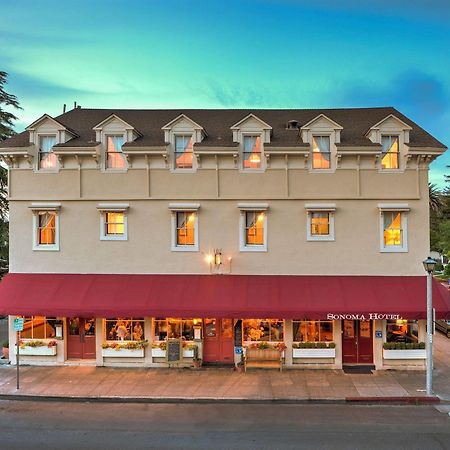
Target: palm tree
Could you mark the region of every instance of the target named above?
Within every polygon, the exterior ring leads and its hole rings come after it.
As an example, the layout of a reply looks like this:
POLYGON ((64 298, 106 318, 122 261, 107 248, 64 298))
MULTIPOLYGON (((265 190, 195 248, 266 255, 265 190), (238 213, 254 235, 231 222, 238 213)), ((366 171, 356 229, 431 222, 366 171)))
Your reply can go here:
POLYGON ((430 211, 437 213, 441 212, 444 206, 442 198, 442 191, 434 184, 430 183, 428 184, 429 190, 429 205, 430 211))

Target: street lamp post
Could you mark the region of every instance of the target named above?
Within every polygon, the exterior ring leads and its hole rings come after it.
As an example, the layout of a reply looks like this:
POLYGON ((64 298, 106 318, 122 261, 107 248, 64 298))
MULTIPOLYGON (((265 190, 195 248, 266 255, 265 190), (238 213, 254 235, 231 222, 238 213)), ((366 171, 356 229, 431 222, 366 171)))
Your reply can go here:
POLYGON ((432 395, 432 381, 433 359, 433 318, 432 295, 432 274, 436 265, 436 261, 429 257, 423 261, 424 268, 427 273, 427 340, 426 351, 427 355, 426 370, 426 394, 430 396, 432 395))

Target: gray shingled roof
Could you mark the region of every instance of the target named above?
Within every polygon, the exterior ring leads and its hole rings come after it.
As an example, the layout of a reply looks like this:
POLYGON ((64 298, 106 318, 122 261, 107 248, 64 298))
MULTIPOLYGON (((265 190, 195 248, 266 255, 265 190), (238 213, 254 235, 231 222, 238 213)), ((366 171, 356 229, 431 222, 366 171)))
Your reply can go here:
MULTIPOLYGON (((79 136, 64 144, 59 144, 60 147, 79 147, 95 145, 95 132, 91 129, 113 113, 137 129, 143 136, 125 145, 130 147, 153 146, 165 146, 164 134, 161 128, 182 113, 204 127, 208 135, 200 145, 201 147, 216 146, 237 146, 233 142, 230 127, 251 113, 255 115, 273 127, 273 133, 270 146, 292 146, 305 147, 298 132, 294 130, 286 130, 287 121, 295 120, 302 126, 322 113, 342 126, 341 145, 358 146, 374 146, 365 136, 368 129, 392 113, 411 127, 410 138, 411 147, 447 147, 394 108, 390 107, 375 108, 319 109, 204 109, 154 110, 91 109, 77 108, 54 118, 79 136)), ((29 147, 29 132, 23 132, 1 143, 0 147, 29 147)))

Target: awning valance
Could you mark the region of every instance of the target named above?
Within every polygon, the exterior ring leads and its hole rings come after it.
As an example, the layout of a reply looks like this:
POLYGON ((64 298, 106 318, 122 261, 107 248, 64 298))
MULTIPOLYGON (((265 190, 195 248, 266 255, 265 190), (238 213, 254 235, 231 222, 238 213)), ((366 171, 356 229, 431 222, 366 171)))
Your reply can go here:
MULTIPOLYGON (((0 315, 27 315, 98 317, 192 317, 253 318, 274 318, 322 320, 338 320, 343 318, 368 319, 422 319, 426 318, 426 276, 299 276, 277 275, 195 275, 69 274, 13 274, 6 275, 0 284, 0 315)), ((435 281, 433 287, 433 300, 437 318, 450 319, 450 293, 444 286, 435 281)))

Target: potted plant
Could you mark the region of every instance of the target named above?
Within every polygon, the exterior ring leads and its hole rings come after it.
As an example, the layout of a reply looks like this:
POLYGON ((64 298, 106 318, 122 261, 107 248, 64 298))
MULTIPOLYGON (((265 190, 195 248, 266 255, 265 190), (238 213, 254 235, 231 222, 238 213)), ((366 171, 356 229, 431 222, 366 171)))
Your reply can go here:
POLYGON ((383 345, 383 359, 426 359, 425 343, 423 342, 407 343, 397 342, 384 342, 383 345))
POLYGON ((3 358, 9 360, 9 341, 4 341, 3 344, 2 348, 3 352, 3 358))
POLYGON ((195 369, 199 369, 202 365, 202 360, 203 359, 199 358, 198 352, 198 348, 196 345, 193 349, 193 366, 195 369))

